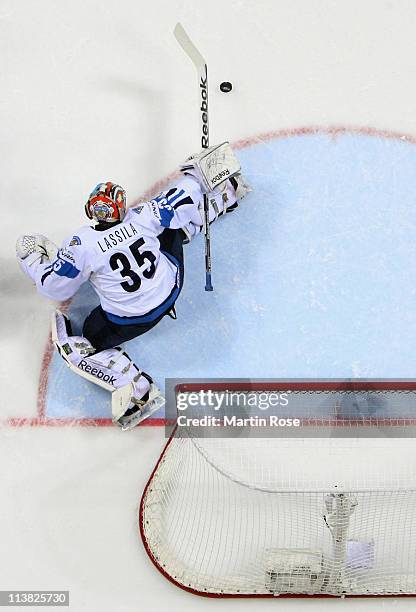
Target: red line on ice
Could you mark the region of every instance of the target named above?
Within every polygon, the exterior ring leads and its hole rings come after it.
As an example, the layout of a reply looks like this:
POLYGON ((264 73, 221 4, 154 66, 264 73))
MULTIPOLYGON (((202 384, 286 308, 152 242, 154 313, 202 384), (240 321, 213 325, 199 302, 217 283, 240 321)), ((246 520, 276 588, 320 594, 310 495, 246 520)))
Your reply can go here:
MULTIPOLYGON (((259 143, 277 139, 310 135, 328 135, 335 139, 339 136, 351 134, 358 134, 393 140, 398 140, 412 144, 416 144, 416 137, 408 134, 369 127, 347 126, 332 126, 328 127, 316 126, 307 126, 303 127, 283 129, 272 131, 241 139, 232 144, 235 149, 242 149, 259 143)), ((41 370, 38 387, 37 412, 37 417, 31 418, 11 418, 4 421, 7 425, 15 427, 28 426, 66 426, 70 425, 85 426, 107 426, 111 424, 111 419, 98 418, 73 419, 59 418, 49 419, 46 415, 46 395, 48 384, 49 367, 53 356, 53 348, 49 334, 42 361, 41 370)), ((159 180, 148 189, 143 196, 137 199, 134 204, 144 201, 162 189, 180 174, 176 171, 163 179, 159 180)), ((150 419, 143 422, 141 426, 165 425, 164 419, 150 419)), ((71 299, 60 305, 61 310, 67 312, 70 305, 71 299)))

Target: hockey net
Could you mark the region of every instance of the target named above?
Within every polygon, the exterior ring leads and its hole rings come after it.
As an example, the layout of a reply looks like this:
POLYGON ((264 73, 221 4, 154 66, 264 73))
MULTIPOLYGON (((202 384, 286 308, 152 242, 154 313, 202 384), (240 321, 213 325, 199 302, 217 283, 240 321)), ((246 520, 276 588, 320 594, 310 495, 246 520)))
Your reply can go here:
MULTIPOLYGON (((179 586, 194 593, 211 596, 286 596, 407 595, 416 594, 416 452, 414 435, 416 408, 416 383, 381 381, 374 383, 303 383, 275 385, 280 393, 286 388, 291 392, 290 415, 300 417, 307 437, 253 437, 247 429, 243 437, 195 437, 175 428, 145 489, 140 506, 140 531, 146 549, 152 561, 165 576, 179 586), (345 427, 353 433, 345 438, 345 427), (397 427, 403 433, 396 437, 397 427)), ((241 384, 241 393, 264 393, 264 385, 251 383, 249 388, 241 384)))

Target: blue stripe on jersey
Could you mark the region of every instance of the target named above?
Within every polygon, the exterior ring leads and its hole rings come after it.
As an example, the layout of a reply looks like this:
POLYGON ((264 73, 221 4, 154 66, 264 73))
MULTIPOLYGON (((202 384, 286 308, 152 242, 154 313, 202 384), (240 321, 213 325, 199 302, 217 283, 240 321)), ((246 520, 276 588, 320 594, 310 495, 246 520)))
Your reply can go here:
POLYGON ((160 220, 161 225, 164 227, 169 228, 171 222, 174 215, 174 210, 169 206, 170 207, 164 206, 159 206, 160 220))
POLYGON ((57 275, 66 277, 71 279, 75 278, 79 275, 80 271, 72 264, 71 263, 60 259, 56 261, 58 261, 63 262, 57 270, 54 266, 54 271, 57 275))
POLYGON ((183 189, 181 191, 174 196, 172 197, 168 196, 167 199, 168 203, 171 204, 177 199, 183 195, 185 193, 183 189))
POLYGON ((55 272, 59 276, 66 277, 72 279, 76 278, 80 272, 74 265, 65 259, 62 258, 58 255, 57 259, 48 267, 49 272, 45 277, 50 273, 55 272))
POLYGON ((174 209, 179 206, 180 206, 182 202, 176 201, 185 195, 185 191, 182 189, 175 194, 177 190, 175 187, 166 192, 163 192, 156 197, 152 200, 157 203, 160 216, 160 222, 163 227, 169 228, 173 217, 174 217, 174 209), (173 203, 178 202, 175 204, 173 203))
POLYGON ((166 192, 163 192, 153 199, 160 206, 158 207, 170 206, 179 198, 185 194, 185 192, 182 188, 177 194, 173 195, 177 189, 173 188, 166 192))
POLYGON ((53 273, 53 269, 52 265, 50 265, 45 268, 45 271, 41 278, 41 285, 43 285, 48 276, 49 276, 53 273))

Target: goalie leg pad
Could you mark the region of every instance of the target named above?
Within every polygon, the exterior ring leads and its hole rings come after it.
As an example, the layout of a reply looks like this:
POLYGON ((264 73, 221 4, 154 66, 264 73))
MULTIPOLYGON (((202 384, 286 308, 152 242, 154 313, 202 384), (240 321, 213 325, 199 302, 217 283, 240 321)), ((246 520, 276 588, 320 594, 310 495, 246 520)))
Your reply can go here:
POLYGON ((107 349, 98 353, 86 338, 72 335, 69 319, 58 310, 52 315, 52 339, 58 352, 72 371, 82 377, 112 393, 112 414, 113 422, 119 425, 124 429, 129 429, 148 417, 164 404, 164 400, 150 376, 140 370, 120 348, 107 349))
MULTIPOLYGON (((129 408, 117 419, 113 419, 123 430, 127 430, 131 429, 160 409, 165 404, 165 400, 156 385, 152 383, 148 393, 141 401, 133 401, 129 408)), ((115 403, 113 400, 113 414, 115 407, 115 403)), ((117 392, 113 393, 113 399, 114 397, 117 392)))

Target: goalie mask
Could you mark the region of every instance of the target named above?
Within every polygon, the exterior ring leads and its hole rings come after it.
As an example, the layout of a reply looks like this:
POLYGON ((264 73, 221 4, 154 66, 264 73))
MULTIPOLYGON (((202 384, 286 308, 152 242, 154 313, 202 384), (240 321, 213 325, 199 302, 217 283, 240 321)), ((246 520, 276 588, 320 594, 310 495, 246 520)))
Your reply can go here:
POLYGON ((99 183, 91 193, 85 206, 85 210, 87 217, 101 223, 115 223, 123 220, 126 212, 126 193, 121 186, 110 182, 99 183))

